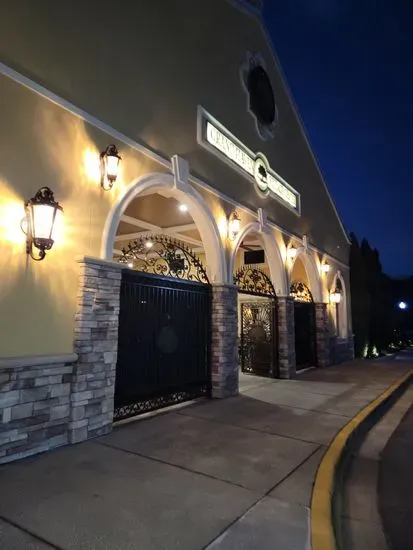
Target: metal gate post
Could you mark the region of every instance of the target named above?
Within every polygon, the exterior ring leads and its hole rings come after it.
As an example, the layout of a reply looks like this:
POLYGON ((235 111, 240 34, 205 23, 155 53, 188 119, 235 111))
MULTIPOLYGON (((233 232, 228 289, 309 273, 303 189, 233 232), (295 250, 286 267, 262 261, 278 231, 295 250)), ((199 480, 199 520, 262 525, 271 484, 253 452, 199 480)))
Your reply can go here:
POLYGON ((315 312, 316 334, 316 361, 318 367, 324 367, 330 365, 329 342, 327 304, 323 303, 315 303, 315 312))
POLYGON ((277 297, 278 313, 278 328, 279 356, 279 377, 285 379, 294 378, 296 373, 295 341, 294 322, 294 299, 291 297, 277 297))
POLYGON ((211 354, 212 386, 212 397, 219 398, 223 398, 233 396, 238 394, 239 382, 239 377, 237 355, 238 326, 237 297, 238 290, 236 286, 232 285, 212 285, 212 314, 211 327, 212 333, 211 354))

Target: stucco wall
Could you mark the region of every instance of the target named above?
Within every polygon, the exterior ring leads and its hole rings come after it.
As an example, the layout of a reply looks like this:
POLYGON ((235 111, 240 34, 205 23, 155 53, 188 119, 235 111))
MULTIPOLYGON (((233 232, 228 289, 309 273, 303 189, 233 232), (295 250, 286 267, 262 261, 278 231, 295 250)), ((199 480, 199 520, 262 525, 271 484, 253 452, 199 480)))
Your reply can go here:
POLYGON ((110 208, 115 199, 134 179, 147 172, 163 172, 162 167, 126 146, 121 147, 128 160, 123 164, 119 181, 109 194, 101 190, 94 166, 99 154, 113 138, 97 130, 73 115, 6 77, 0 77, 1 102, 0 109, 0 257, 0 356, 71 353, 73 349, 73 327, 78 281, 77 256, 88 255, 99 257, 104 224, 110 208), (63 232, 43 262, 33 262, 25 253, 25 238, 19 225, 24 214, 23 203, 42 186, 49 186, 64 209, 63 232))
POLYGON ((51 0, 15 0, 0 21, 0 49, 3 61, 131 137, 142 141, 168 158, 173 154, 179 154, 189 161, 192 171, 222 191, 255 210, 259 207, 267 208, 268 218, 297 235, 306 234, 315 245, 347 262, 348 246, 304 139, 274 62, 271 50, 259 23, 225 0, 209 0, 205 2, 152 0, 148 2, 124 2, 120 8, 107 0, 98 3, 75 0, 67 4, 51 0), (298 218, 276 200, 260 198, 251 182, 210 153, 200 148, 196 141, 196 108, 199 103, 253 150, 265 153, 274 169, 302 194, 302 217, 298 218), (246 58, 247 50, 260 52, 265 59, 274 89, 280 120, 275 139, 263 143, 255 129, 255 122, 247 110, 247 97, 240 83, 239 68, 246 58))

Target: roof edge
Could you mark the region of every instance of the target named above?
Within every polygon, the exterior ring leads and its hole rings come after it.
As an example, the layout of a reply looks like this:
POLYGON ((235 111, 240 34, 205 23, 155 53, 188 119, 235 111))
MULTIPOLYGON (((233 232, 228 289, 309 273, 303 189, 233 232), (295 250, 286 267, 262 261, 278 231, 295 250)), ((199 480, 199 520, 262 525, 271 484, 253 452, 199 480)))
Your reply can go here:
POLYGON ((262 9, 253 7, 247 0, 226 0, 240 11, 251 17, 262 26, 264 34, 273 56, 276 65, 279 72, 282 83, 286 91, 301 132, 307 146, 331 204, 344 236, 347 244, 352 245, 349 237, 339 214, 335 203, 326 183, 318 160, 311 145, 304 123, 301 117, 290 87, 270 35, 262 13, 262 9))

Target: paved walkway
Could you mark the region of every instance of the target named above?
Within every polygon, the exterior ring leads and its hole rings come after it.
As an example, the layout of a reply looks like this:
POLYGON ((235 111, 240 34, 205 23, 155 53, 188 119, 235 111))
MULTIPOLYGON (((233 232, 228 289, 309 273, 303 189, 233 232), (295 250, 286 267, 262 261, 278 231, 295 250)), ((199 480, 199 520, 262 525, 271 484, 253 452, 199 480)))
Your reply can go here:
POLYGON ((194 550, 208 549, 225 550, 245 549, 300 550, 309 548, 309 504, 315 471, 326 447, 339 429, 363 407, 409 369, 409 361, 359 362, 302 373, 295 381, 284 381, 241 377, 242 395, 223 401, 204 401, 164 414, 119 426, 109 436, 0 467, 0 548, 7 550, 93 549, 194 550))

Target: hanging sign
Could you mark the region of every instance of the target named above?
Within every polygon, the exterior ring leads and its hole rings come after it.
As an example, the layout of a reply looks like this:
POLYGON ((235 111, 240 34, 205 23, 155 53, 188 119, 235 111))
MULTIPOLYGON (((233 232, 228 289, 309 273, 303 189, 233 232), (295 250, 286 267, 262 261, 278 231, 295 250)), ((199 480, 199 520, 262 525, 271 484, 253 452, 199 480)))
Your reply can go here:
POLYGON ((243 174, 252 178, 255 182, 260 193, 266 196, 270 195, 276 198, 299 214, 300 212, 300 194, 270 168, 268 161, 264 155, 260 153, 253 153, 216 120, 203 109, 199 107, 198 126, 198 142, 212 152, 220 154, 221 157, 235 167, 241 170, 243 174))

